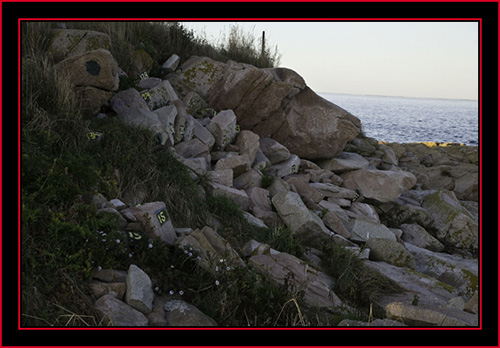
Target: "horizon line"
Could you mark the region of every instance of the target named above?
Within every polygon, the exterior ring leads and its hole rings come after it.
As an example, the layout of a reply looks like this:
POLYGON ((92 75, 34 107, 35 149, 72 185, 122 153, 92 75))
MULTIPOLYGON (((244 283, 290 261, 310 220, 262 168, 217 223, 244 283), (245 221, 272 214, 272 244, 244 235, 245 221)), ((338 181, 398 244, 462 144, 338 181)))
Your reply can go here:
POLYGON ((421 99, 433 99, 450 100, 454 100, 473 101, 477 102, 480 100, 478 99, 463 98, 439 97, 428 97, 408 96, 404 96, 400 95, 400 96, 393 95, 373 94, 356 93, 334 92, 329 92, 321 91, 315 93, 320 94, 337 94, 350 95, 363 96, 384 97, 406 98, 421 99))

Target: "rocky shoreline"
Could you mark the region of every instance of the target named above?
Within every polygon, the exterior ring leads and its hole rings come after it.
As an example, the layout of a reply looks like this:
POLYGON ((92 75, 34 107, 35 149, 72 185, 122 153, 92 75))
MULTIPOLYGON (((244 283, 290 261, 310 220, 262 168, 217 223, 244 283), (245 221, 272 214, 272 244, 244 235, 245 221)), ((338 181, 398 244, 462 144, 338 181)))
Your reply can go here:
MULTIPOLYGON (((143 202, 139 191, 108 199, 96 194, 94 201, 100 210, 116 215, 125 234, 140 227, 153 238, 161 240, 166 247, 193 248, 199 251, 200 266, 210 270, 222 259, 226 267, 249 267, 278 285, 292 278, 294 286, 303 290, 306 303, 310 306, 333 311, 346 311, 350 307, 335 294, 332 284, 339 281, 325 274, 317 248, 319 243, 333 243, 349 249, 359 257, 367 267, 395 281, 405 290, 402 294, 380 296, 372 308, 377 317, 386 319, 365 323, 344 320, 343 326, 384 326, 397 325, 478 326, 479 180, 478 147, 453 144, 419 143, 410 144, 382 143, 360 134, 361 123, 355 116, 315 94, 295 71, 283 68, 261 69, 235 62, 217 62, 205 57, 192 57, 179 66, 180 58, 174 55, 162 65, 163 77, 148 77, 148 59, 141 56, 133 63, 138 87, 118 91, 120 76, 126 76, 109 52, 100 46, 68 56, 54 66, 54 71, 71 79, 90 116, 114 117, 128 124, 148 128, 155 133, 160 143, 191 170, 193 177, 209 176, 214 194, 228 196, 241 208, 250 223, 270 229, 284 224, 308 251, 301 259, 251 239, 244 246, 232 245, 217 233, 218 225, 216 219, 202 229, 172 225, 165 202, 143 202)), ((160 296, 154 293, 151 277, 135 264, 127 270, 98 270, 90 286, 95 296, 95 309, 106 323, 117 326, 211 326, 219 324, 190 304, 167 295, 160 296)), ((62 41, 54 41, 51 49, 63 56, 67 51, 62 41)), ((75 34, 75 30, 59 30, 57 38, 75 34)), ((87 33, 78 41, 81 46, 94 35, 87 33)), ((95 131, 94 142, 107 136, 95 131)), ((200 200, 205 194, 200 186, 200 200)))

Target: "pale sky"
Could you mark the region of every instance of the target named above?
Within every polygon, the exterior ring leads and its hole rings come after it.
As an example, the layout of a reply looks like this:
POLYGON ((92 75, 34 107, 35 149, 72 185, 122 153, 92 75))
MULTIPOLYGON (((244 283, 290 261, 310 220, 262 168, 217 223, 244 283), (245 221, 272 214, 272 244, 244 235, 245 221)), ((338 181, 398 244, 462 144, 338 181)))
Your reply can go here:
POLYGON ((317 92, 376 95, 433 98, 468 99, 478 100, 478 66, 478 22, 421 21, 413 22, 313 22, 278 22, 182 22, 186 27, 204 34, 207 39, 217 41, 223 34, 227 35, 232 25, 236 24, 246 32, 250 32, 258 39, 264 30, 269 44, 277 47, 282 56, 280 66, 293 69, 304 78, 308 86, 317 92))

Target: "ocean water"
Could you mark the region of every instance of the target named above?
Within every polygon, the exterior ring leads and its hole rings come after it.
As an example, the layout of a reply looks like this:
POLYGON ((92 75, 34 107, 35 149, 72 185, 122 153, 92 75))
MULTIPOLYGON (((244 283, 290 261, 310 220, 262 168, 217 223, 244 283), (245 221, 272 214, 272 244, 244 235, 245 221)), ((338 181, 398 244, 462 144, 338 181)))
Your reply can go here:
POLYGON ((469 145, 479 145, 479 124, 478 101, 469 100, 435 99, 395 97, 322 93, 317 93, 322 97, 343 108, 361 120, 363 133, 368 136, 383 141, 404 143, 430 141, 463 143, 469 145))

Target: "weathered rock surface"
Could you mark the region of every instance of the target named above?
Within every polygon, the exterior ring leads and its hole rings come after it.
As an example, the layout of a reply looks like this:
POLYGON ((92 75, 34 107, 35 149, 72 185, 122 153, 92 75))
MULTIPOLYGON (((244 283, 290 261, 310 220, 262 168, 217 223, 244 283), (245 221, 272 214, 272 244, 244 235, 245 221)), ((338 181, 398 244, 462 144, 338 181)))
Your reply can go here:
POLYGON ((401 228, 403 232, 402 236, 402 240, 409 243, 419 247, 427 249, 433 251, 439 252, 444 250, 444 246, 435 238, 427 232, 424 228, 417 224, 402 224, 401 228))
POLYGON ((152 284, 151 280, 147 274, 137 266, 132 264, 129 268, 126 280, 127 288, 125 299, 127 304, 132 307, 147 315, 152 309, 153 300, 154 296, 152 288, 152 284))
POLYGON ((444 253, 432 252, 407 243, 405 243, 406 249, 414 256, 415 262, 415 270, 425 274, 454 287, 459 295, 463 296, 468 300, 478 288, 478 282, 479 266, 477 260, 464 258, 458 255, 452 255, 444 253))
POLYGON ((111 40, 108 34, 89 30, 65 29, 53 30, 53 35, 48 48, 49 52, 54 56, 60 59, 63 59, 72 56, 99 49, 109 49, 111 45, 111 40))
POLYGON ((263 138, 273 138, 300 157, 311 159, 327 159, 341 152, 347 142, 352 139, 359 133, 360 123, 358 119, 346 111, 320 97, 305 85, 304 80, 295 72, 286 68, 260 69, 244 64, 233 63, 223 64, 204 57, 193 57, 183 65, 183 73, 171 78, 172 84, 183 93, 194 91, 209 102, 217 110, 233 109, 238 118, 238 121, 243 129, 251 130, 263 138))
POLYGON ((272 198, 272 202, 281 218, 290 229, 294 235, 306 245, 313 243, 321 238, 328 237, 330 234, 329 230, 325 227, 321 219, 316 215, 310 212, 302 201, 299 195, 293 192, 282 192, 277 194, 272 198))
POLYGON ((150 202, 142 205, 125 209, 120 212, 124 215, 129 214, 134 216, 138 221, 151 228, 154 235, 159 238, 168 245, 174 245, 176 238, 175 230, 170 219, 164 202, 150 202))
POLYGON ((275 140, 270 138, 260 138, 259 140, 260 144, 260 148, 265 156, 268 158, 272 165, 287 160, 290 156, 290 151, 284 146, 275 140))
POLYGON ((268 168, 269 174, 281 178, 285 176, 293 174, 298 172, 300 164, 300 158, 296 155, 292 154, 287 160, 277 163, 268 168))
POLYGON ((214 86, 214 84, 223 78, 227 65, 223 63, 215 61, 207 57, 193 56, 180 66, 183 73, 169 77, 169 80, 180 95, 184 96, 190 92, 195 92, 200 95, 203 99, 207 100, 208 93, 214 86))
POLYGON ((178 55, 174 54, 173 54, 161 65, 161 69, 164 74, 167 74, 172 72, 176 70, 179 64, 181 59, 178 55))
POLYGON ((396 242, 396 238, 393 232, 390 231, 385 225, 361 218, 354 218, 348 223, 346 227, 351 235, 350 240, 356 241, 365 242, 372 238, 385 239, 390 240, 396 242))
POLYGON ((359 169, 361 170, 350 171, 341 175, 344 181, 344 186, 352 190, 358 189, 365 198, 370 198, 382 202, 388 202, 397 200, 402 193, 412 188, 416 183, 416 178, 412 173, 401 171, 385 171, 370 169, 359 169))
POLYGON ((245 211, 249 208, 249 198, 245 191, 230 187, 225 186, 217 183, 212 183, 213 193, 215 195, 224 195, 235 201, 242 210, 245 211))
POLYGON ((249 164, 248 155, 244 154, 245 155, 240 155, 223 158, 217 161, 214 167, 215 170, 219 170, 230 169, 233 171, 233 176, 236 177, 246 172, 249 168, 249 164))
POLYGON ((67 58, 53 66, 54 70, 59 74, 66 74, 71 82, 75 87, 84 86, 93 87, 109 91, 114 91, 118 89, 119 82, 118 71, 118 65, 110 52, 104 49, 99 49, 87 52, 67 58))
POLYGON ((429 213, 433 219, 432 227, 436 230, 436 238, 446 245, 458 248, 477 250, 479 241, 478 234, 479 230, 478 225, 472 216, 459 202, 453 192, 445 190, 439 190, 432 194, 427 196, 424 200, 422 205, 429 213))
POLYGON ((351 239, 351 233, 346 229, 341 220, 337 215, 336 213, 332 211, 328 211, 322 219, 326 227, 345 238, 351 239))
POLYGON ((201 266, 210 271, 215 272, 214 264, 221 258, 227 258, 228 264, 234 267, 238 267, 245 266, 245 263, 241 259, 238 254, 231 246, 228 242, 212 229, 207 226, 200 230, 198 229, 184 237, 179 238, 176 244, 178 247, 186 249, 190 247, 199 251, 201 259, 200 262, 201 266))
POLYGON ((237 134, 236 123, 236 116, 232 110, 223 110, 218 113, 212 120, 210 124, 206 127, 208 131, 212 134, 215 140, 215 145, 217 149, 222 150, 229 144, 232 142, 237 134))
POLYGON ((439 312, 414 306, 404 304, 400 302, 394 302, 386 305, 387 318, 400 321, 407 325, 424 326, 469 326, 470 324, 453 317, 439 312))
POLYGON ((235 145, 239 147, 241 155, 247 155, 248 161, 249 166, 251 166, 255 159, 260 145, 259 140, 259 136, 251 131, 244 130, 240 131, 235 140, 235 145))
POLYGON ((113 110, 118 114, 124 112, 132 110, 140 109, 149 110, 147 104, 138 91, 133 88, 129 88, 131 89, 124 90, 117 93, 110 99, 110 105, 113 110))
POLYGON ((369 238, 366 243, 366 247, 370 249, 370 254, 369 256, 370 260, 379 261, 383 261, 396 266, 400 267, 404 267, 415 268, 415 262, 412 254, 410 254, 400 243, 388 239, 380 238, 369 238))
POLYGON ((141 92, 141 95, 145 100, 150 110, 154 110, 160 108, 169 104, 178 99, 178 97, 176 93, 168 80, 163 80, 157 84, 153 87, 145 91, 141 92))
POLYGON ((361 169, 368 168, 369 162, 360 155, 355 153, 346 152, 342 152, 335 157, 331 159, 318 162, 318 164, 321 168, 339 173, 361 169))

